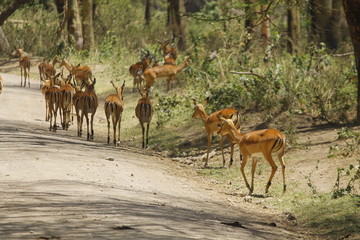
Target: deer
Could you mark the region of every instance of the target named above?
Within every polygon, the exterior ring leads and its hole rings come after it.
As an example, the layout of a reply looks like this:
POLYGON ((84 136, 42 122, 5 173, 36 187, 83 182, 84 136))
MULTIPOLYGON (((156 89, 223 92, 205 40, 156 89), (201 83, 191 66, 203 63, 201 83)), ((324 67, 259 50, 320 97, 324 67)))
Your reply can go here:
POLYGON ((26 82, 28 79, 28 86, 30 89, 30 58, 29 54, 22 49, 20 48, 17 49, 15 49, 15 51, 11 54, 14 56, 18 56, 19 58, 19 63, 21 74, 21 85, 20 85, 22 88, 23 76, 24 74, 24 87, 26 87, 26 82))
POLYGON ((166 78, 167 84, 167 91, 171 90, 170 89, 170 85, 171 81, 172 80, 177 77, 175 76, 179 73, 188 65, 188 61, 189 57, 187 56, 182 63, 176 66, 177 65, 163 65, 150 68, 146 69, 143 74, 146 82, 144 89, 145 90, 149 88, 154 84, 155 80, 155 79, 166 78))
POLYGON ((116 87, 113 81, 111 81, 112 86, 116 89, 116 94, 112 94, 108 95, 105 101, 104 108, 107 121, 108 133, 107 144, 111 143, 110 142, 110 115, 112 119, 113 129, 113 142, 115 146, 119 146, 120 144, 120 131, 122 115, 123 109, 124 111, 123 93, 125 86, 125 80, 123 83, 121 87, 116 87), (118 137, 116 142, 116 140, 116 128, 118 131, 118 137))
MULTIPOLYGON (((236 125, 236 129, 240 129, 240 115, 238 111, 232 108, 228 108, 217 111, 209 115, 205 112, 204 108, 204 104, 208 103, 209 98, 206 98, 203 104, 197 103, 195 99, 193 99, 194 107, 194 111, 192 116, 194 120, 195 119, 200 118, 204 124, 207 135, 207 155, 205 161, 204 167, 207 167, 213 134, 218 132, 219 128, 220 121, 217 117, 217 114, 227 119, 233 119, 236 125)), ((233 162, 234 142, 232 138, 226 135, 226 137, 230 144, 230 157, 229 168, 231 167, 233 162)), ((225 165, 225 160, 223 148, 223 140, 222 136, 219 136, 220 146, 222 152, 222 156, 223 160, 222 167, 226 166, 225 165)))
POLYGON ((49 82, 49 88, 46 90, 45 95, 45 101, 47 102, 49 118, 50 126, 49 131, 54 130, 52 131, 56 132, 57 128, 56 122, 57 112, 59 108, 60 98, 61 98, 60 94, 60 90, 59 88, 55 86, 55 80, 59 77, 60 73, 56 75, 51 77, 49 82), (54 117, 54 124, 52 124, 52 121, 54 117))
POLYGON ((279 131, 275 129, 266 129, 254 131, 246 133, 241 133, 235 126, 231 119, 226 119, 219 115, 218 114, 218 118, 221 122, 219 125, 220 130, 217 132, 221 135, 229 135, 238 145, 243 158, 240 169, 246 185, 249 191, 249 195, 253 193, 254 187, 253 183, 257 160, 253 158, 252 165, 252 174, 251 187, 249 184, 245 175, 244 169, 246 165, 248 158, 253 154, 258 153, 262 153, 262 154, 271 167, 271 173, 265 189, 265 193, 268 193, 268 191, 275 173, 277 171, 277 167, 272 157, 272 153, 277 153, 279 162, 280 162, 282 168, 283 184, 283 193, 287 192, 286 191, 285 174, 285 165, 283 156, 285 152, 286 139, 284 134, 279 131))
POLYGON ((93 140, 94 136, 93 124, 94 116, 96 112, 98 105, 98 99, 96 94, 94 90, 94 87, 96 83, 96 78, 94 78, 93 82, 89 84, 85 83, 85 90, 76 100, 77 116, 79 110, 81 111, 80 118, 80 126, 78 120, 78 136, 80 136, 81 138, 82 132, 82 126, 83 118, 85 115, 87 127, 87 140, 93 140), (89 128, 89 114, 91 115, 90 126, 89 128))
POLYGON ((70 118, 73 102, 73 97, 75 92, 74 88, 70 82, 72 78, 72 77, 71 73, 64 82, 60 88, 60 97, 61 95, 60 101, 60 105, 62 112, 63 115, 62 120, 62 128, 66 130, 68 130, 70 123, 71 118, 70 118))
POLYGON ((148 141, 149 129, 154 110, 151 102, 149 98, 149 92, 143 89, 142 92, 138 87, 138 90, 141 96, 141 98, 139 99, 135 109, 135 114, 136 116, 139 120, 142 130, 142 148, 144 149, 148 148, 148 141), (146 136, 145 133, 145 128, 144 124, 146 123, 147 124, 146 131, 146 136))
POLYGON ((56 63, 62 63, 58 60, 57 56, 55 56, 52 61, 53 62, 49 63, 44 60, 38 65, 39 72, 40 76, 40 89, 41 87, 41 82, 45 82, 45 80, 50 78, 50 77, 55 75, 56 74, 56 70, 55 67, 56 63))
POLYGON ((76 66, 74 66, 67 62, 67 61, 64 57, 60 63, 60 67, 62 67, 64 66, 75 79, 77 85, 80 86, 85 86, 81 83, 85 82, 86 84, 90 84, 92 80, 92 73, 91 69, 87 66, 82 66, 79 64, 76 66))
POLYGON ((141 61, 131 65, 129 69, 130 74, 133 78, 133 92, 135 92, 135 90, 137 87, 141 87, 142 83, 143 83, 143 79, 141 76, 145 70, 146 69, 147 69, 150 64, 152 60, 152 58, 150 53, 147 49, 146 52, 144 56, 142 56, 141 61))
POLYGON ((160 45, 159 50, 161 51, 164 58, 164 65, 176 65, 177 51, 175 48, 172 48, 168 46, 170 43, 171 41, 173 44, 175 37, 174 35, 172 38, 164 41, 159 41, 160 45))
POLYGON ((0 76, 0 95, 2 93, 3 89, 3 80, 1 74, 0 76))

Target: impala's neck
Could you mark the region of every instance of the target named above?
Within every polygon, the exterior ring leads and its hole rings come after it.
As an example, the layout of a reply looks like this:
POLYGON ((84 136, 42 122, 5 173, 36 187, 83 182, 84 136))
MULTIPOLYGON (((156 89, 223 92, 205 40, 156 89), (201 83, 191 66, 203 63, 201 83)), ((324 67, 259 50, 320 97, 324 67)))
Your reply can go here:
POLYGON ((63 60, 62 63, 62 65, 66 67, 69 72, 73 71, 72 70, 72 66, 65 60, 63 60))
POLYGON ((205 124, 209 118, 209 117, 208 115, 202 107, 200 109, 200 107, 198 108, 199 114, 199 115, 201 119, 204 123, 205 124))
POLYGON ((52 63, 53 68, 58 61, 57 57, 55 57, 52 62, 52 63))
POLYGON ((176 72, 178 73, 182 71, 187 65, 187 60, 184 61, 180 64, 177 66, 177 71, 176 72))
POLYGON ((240 131, 235 128, 232 127, 229 132, 230 136, 239 144, 242 139, 244 134, 240 132, 240 131))

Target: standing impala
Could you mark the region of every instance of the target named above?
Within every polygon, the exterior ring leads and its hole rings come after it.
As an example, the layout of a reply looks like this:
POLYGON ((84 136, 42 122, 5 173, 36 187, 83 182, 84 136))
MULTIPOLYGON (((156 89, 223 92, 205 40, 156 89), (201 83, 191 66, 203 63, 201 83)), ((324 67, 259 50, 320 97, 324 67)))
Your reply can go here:
POLYGON ((141 96, 141 99, 139 99, 137 105, 135 109, 135 114, 136 116, 139 120, 142 130, 142 148, 144 149, 148 147, 148 139, 150 123, 153 115, 153 107, 151 102, 149 98, 148 91, 138 89, 141 96), (145 137, 145 128, 144 123, 148 124, 147 125, 146 132, 146 140, 145 137))
POLYGON ((107 142, 109 145, 110 141, 110 117, 111 115, 113 126, 113 142, 115 146, 120 144, 120 132, 122 113, 124 109, 123 94, 123 93, 125 86, 125 81, 124 81, 122 86, 120 87, 116 87, 113 82, 112 80, 111 82, 117 93, 118 94, 111 94, 106 98, 104 108, 107 121, 108 131, 108 138, 107 142), (118 138, 116 142, 116 139, 116 128, 118 128, 118 138))
POLYGON ((154 84, 155 79, 159 79, 164 78, 167 80, 167 91, 171 90, 170 89, 170 86, 171 80, 175 79, 177 74, 181 72, 188 64, 188 61, 189 57, 187 56, 184 61, 180 64, 176 66, 177 65, 163 65, 150 68, 147 69, 143 74, 146 82, 146 86, 144 88, 145 92, 149 88, 154 84))
POLYGON ((55 56, 52 61, 53 62, 49 63, 44 60, 38 65, 39 72, 40 76, 40 87, 41 89, 41 84, 43 81, 44 83, 46 79, 50 79, 50 77, 55 75, 56 74, 55 65, 57 63, 62 63, 58 60, 57 56, 55 56))
POLYGON ((151 62, 152 58, 150 53, 147 49, 146 52, 146 53, 141 59, 141 61, 134 64, 130 66, 129 71, 134 80, 133 81, 133 91, 134 93, 136 88, 140 88, 143 82, 143 78, 141 76, 145 70, 146 69, 147 69, 151 62))
POLYGON ((19 86, 22 86, 23 78, 23 72, 24 74, 24 87, 26 87, 26 80, 28 80, 28 85, 30 88, 30 57, 23 49, 19 48, 20 49, 16 49, 13 53, 14 56, 18 56, 19 58, 19 63, 21 74, 21 85, 19 86))
POLYGON ((53 130, 55 133, 57 129, 56 121, 58 108, 59 108, 60 99, 61 97, 59 88, 55 86, 55 82, 58 77, 59 77, 60 73, 58 75, 52 76, 49 82, 49 87, 45 93, 45 100, 47 103, 49 111, 49 118, 50 126, 49 131, 53 130), (52 124, 52 121, 54 117, 54 124, 52 124))
MULTIPOLYGON (((204 110, 203 104, 197 104, 195 99, 193 99, 194 105, 194 110, 193 117, 194 119, 199 118, 203 121, 207 135, 207 155, 204 167, 206 167, 208 162, 210 149, 213 135, 215 133, 220 129, 219 125, 220 121, 217 116, 217 114, 227 119, 233 119, 238 129, 240 128, 240 119, 238 111, 234 109, 230 108, 224 109, 213 113, 209 115, 204 110)), ((231 149, 229 166, 230 168, 233 162, 234 142, 231 137, 226 135, 226 137, 230 144, 230 149, 231 149)), ((225 159, 223 149, 223 140, 222 136, 219 136, 220 143, 220 147, 222 152, 223 162, 223 168, 225 165, 225 159)), ((205 105, 208 101, 208 97, 204 103, 205 105)))
POLYGON ((243 158, 240 169, 246 185, 250 192, 250 195, 254 189, 253 180, 254 182, 254 175, 257 161, 253 159, 252 166, 252 174, 251 187, 247 180, 245 175, 244 168, 246 164, 249 157, 253 154, 258 153, 262 153, 264 157, 270 165, 272 169, 268 182, 265 189, 265 193, 267 193, 270 186, 275 173, 277 169, 277 167, 272 157, 272 153, 278 153, 278 159, 280 163, 282 168, 283 182, 283 192, 285 193, 286 189, 285 176, 285 165, 283 157, 285 150, 285 137, 282 133, 275 129, 267 129, 250 132, 246 133, 242 133, 235 127, 233 122, 218 115, 218 118, 221 122, 220 127, 221 127, 218 133, 222 135, 228 134, 238 145, 243 158))
POLYGON ((60 97, 61 95, 60 103, 60 107, 62 110, 63 115, 62 120, 62 125, 63 129, 68 130, 70 123, 71 118, 70 118, 73 102, 72 102, 75 90, 73 86, 71 84, 72 75, 70 74, 65 80, 63 85, 60 88, 60 97))
POLYGON ((60 64, 60 67, 65 66, 69 72, 69 73, 73 75, 76 81, 76 83, 78 86, 82 86, 84 82, 86 84, 91 84, 92 80, 92 73, 91 69, 87 66, 81 66, 79 63, 77 66, 71 65, 71 64, 67 62, 65 58, 63 58, 60 64))

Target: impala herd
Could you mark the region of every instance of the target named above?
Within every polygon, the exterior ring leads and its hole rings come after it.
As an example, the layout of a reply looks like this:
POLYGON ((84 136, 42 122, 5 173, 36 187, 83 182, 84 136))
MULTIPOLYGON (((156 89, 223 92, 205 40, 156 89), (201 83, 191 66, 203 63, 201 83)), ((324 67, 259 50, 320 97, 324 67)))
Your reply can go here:
MULTIPOLYGON (((95 90, 96 80, 93 76, 90 68, 86 66, 72 65, 65 59, 59 61, 56 56, 50 63, 44 61, 39 64, 40 83, 41 91, 45 97, 46 109, 45 120, 50 122, 50 131, 57 131, 56 117, 59 112, 62 129, 67 130, 73 120, 71 112, 75 109, 77 120, 77 135, 81 138, 83 120, 85 115, 87 127, 87 140, 93 140, 94 136, 93 120, 98 106, 98 100, 95 90), (69 71, 69 75, 65 78, 62 72, 56 74, 55 65, 58 63, 69 71)), ((245 133, 240 133, 240 114, 237 110, 230 108, 219 110, 209 115, 205 112, 204 105, 208 102, 208 98, 202 104, 193 99, 194 107, 193 118, 200 118, 204 124, 207 135, 207 152, 204 167, 208 165, 209 154, 213 135, 217 133, 220 137, 220 147, 222 152, 223 168, 225 164, 225 160, 223 148, 223 135, 227 138, 230 144, 230 157, 229 168, 232 164, 235 143, 239 146, 241 166, 240 170, 250 194, 254 191, 254 174, 257 162, 256 158, 252 158, 252 177, 250 186, 247 180, 244 170, 249 157, 257 152, 262 154, 271 167, 271 173, 265 189, 267 193, 277 168, 271 154, 276 152, 282 168, 283 184, 283 192, 286 192, 285 173, 285 166, 283 157, 285 150, 285 136, 276 129, 267 129, 245 133)), ((153 115, 154 109, 149 96, 149 89, 154 83, 156 79, 165 78, 167 82, 167 90, 171 89, 171 81, 175 79, 177 74, 188 65, 188 56, 181 64, 176 65, 177 50, 170 47, 170 39, 160 43, 160 49, 163 54, 164 64, 159 66, 155 57, 147 50, 142 52, 141 61, 130 66, 129 72, 133 79, 133 92, 137 89, 141 96, 135 108, 135 115, 139 120, 142 130, 142 148, 147 148, 150 123, 153 115)), ((125 86, 125 80, 120 87, 110 81, 116 92, 106 97, 104 108, 108 130, 107 144, 110 144, 110 118, 113 126, 113 144, 117 147, 120 143, 120 131, 122 114, 124 110, 123 94, 125 86)), ((21 87, 24 72, 24 87, 27 79, 30 88, 29 70, 30 66, 30 57, 23 49, 16 49, 15 53, 19 58, 19 64, 21 71, 21 87)), ((2 90, 2 79, 0 75, 0 94, 2 90)))

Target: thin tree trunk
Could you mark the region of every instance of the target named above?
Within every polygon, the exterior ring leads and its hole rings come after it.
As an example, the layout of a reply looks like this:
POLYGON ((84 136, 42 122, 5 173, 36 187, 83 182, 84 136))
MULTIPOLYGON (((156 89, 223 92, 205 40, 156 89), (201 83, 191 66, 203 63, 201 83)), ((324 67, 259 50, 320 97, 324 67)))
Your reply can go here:
POLYGON ((151 0, 146 0, 145 13, 145 26, 149 26, 151 22, 151 10, 150 8, 151 4, 151 0))
POLYGON ((267 5, 261 5, 261 11, 263 15, 263 17, 261 27, 261 36, 263 43, 264 47, 268 46, 270 43, 270 22, 269 18, 270 18, 269 14, 265 12, 267 8, 267 5))
POLYGON ((309 34, 308 34, 310 43, 311 42, 316 42, 314 43, 318 44, 321 42, 327 43, 326 32, 328 27, 328 23, 330 18, 331 12, 331 1, 333 0, 309 0, 308 3, 308 9, 310 24, 309 34))
POLYGON ((360 124, 360 0, 343 0, 342 2, 348 25, 354 49, 355 59, 358 78, 358 83, 357 106, 357 123, 360 124))
POLYGON ((252 37, 253 39, 254 29, 254 22, 253 17, 255 13, 252 7, 252 1, 250 0, 245 0, 245 5, 246 3, 245 10, 245 28, 244 45, 244 51, 245 51, 250 48, 251 42, 252 37))
POLYGON ((178 43, 178 47, 181 51, 185 49, 185 39, 183 26, 181 21, 180 12, 180 1, 182 0, 168 0, 168 9, 167 24, 171 31, 174 36, 179 38, 178 43))
POLYGON ((94 37, 93 18, 93 0, 83 0, 83 13, 82 24, 83 30, 84 46, 83 46, 85 50, 92 50, 94 47, 94 37))
POLYGON ((290 53, 298 52, 299 48, 300 30, 300 22, 299 7, 294 4, 293 4, 288 8, 287 17, 287 22, 288 42, 288 49, 290 53))
POLYGON ((326 34, 326 43, 328 48, 334 50, 338 48, 340 36, 340 27, 341 19, 340 20, 341 13, 341 9, 342 7, 341 0, 332 0, 332 4, 331 15, 329 19, 326 34))
MULTIPOLYGON (((67 20, 68 32, 69 34, 74 36, 75 40, 75 49, 78 50, 82 50, 83 48, 83 36, 81 23, 80 19, 79 8, 77 0, 68 0, 68 9, 67 20)), ((70 42, 72 42, 71 40, 70 38, 70 42)))
POLYGON ((0 51, 6 54, 7 55, 11 54, 11 50, 10 45, 3 30, 1 26, 0 27, 0 51))

